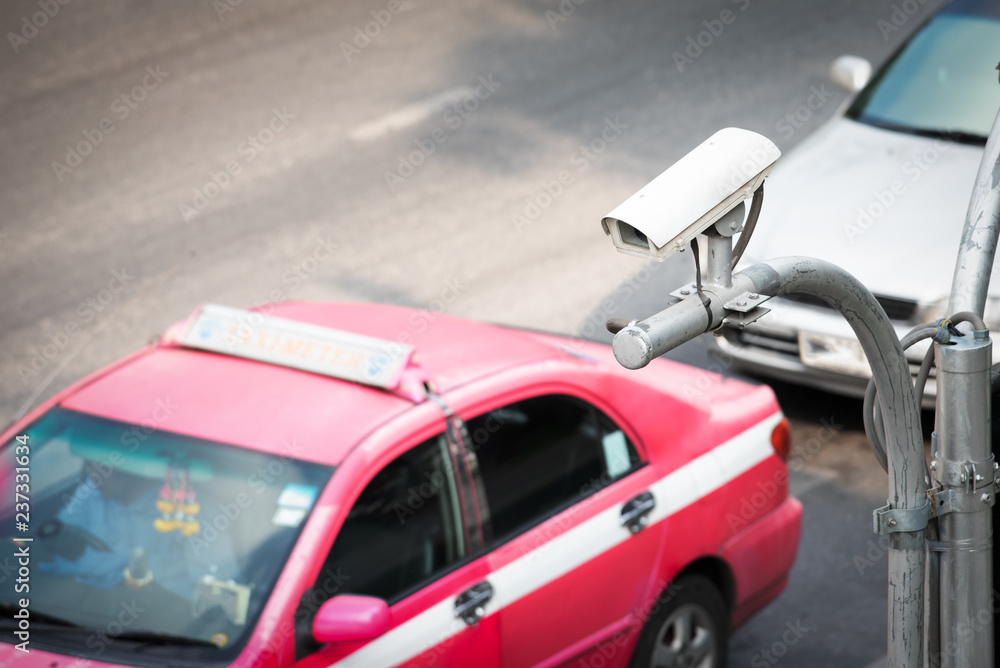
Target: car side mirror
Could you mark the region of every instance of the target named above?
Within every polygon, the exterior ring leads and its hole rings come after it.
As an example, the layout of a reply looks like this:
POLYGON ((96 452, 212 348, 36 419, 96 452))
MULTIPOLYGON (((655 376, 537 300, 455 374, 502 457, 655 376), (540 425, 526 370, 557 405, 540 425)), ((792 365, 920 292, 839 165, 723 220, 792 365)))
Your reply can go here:
POLYGON ((872 72, 872 65, 866 58, 850 55, 843 55, 834 60, 830 67, 830 77, 834 84, 850 93, 855 93, 861 90, 870 80, 872 72))
POLYGON ((312 632, 316 641, 322 643, 339 643, 363 641, 373 639, 385 633, 389 626, 390 615, 387 603, 382 599, 368 596, 348 595, 338 595, 325 602, 319 609, 313 621, 312 632))

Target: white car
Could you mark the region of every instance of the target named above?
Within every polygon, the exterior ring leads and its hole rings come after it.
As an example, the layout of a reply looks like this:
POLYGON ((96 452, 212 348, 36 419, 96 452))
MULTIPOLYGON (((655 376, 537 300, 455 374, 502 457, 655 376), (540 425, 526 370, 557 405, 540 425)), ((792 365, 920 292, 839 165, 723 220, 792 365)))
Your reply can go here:
MULTIPOLYGON (((741 265, 782 256, 810 255, 836 263, 859 278, 876 295, 901 336, 916 324, 945 317, 957 251, 974 182, 986 140, 1000 106, 1000 85, 996 68, 1000 55, 1000 3, 995 0, 956 0, 929 19, 869 81, 870 65, 865 59, 844 55, 831 66, 832 79, 857 94, 836 117, 780 160, 768 182, 762 216, 741 265)), ((762 375, 860 397, 871 373, 859 344, 844 319, 821 301, 795 295, 768 301, 772 312, 744 330, 726 329, 716 340, 715 354, 736 367, 762 375)), ((1000 284, 995 270, 984 318, 996 337, 1000 326, 1000 284)), ((914 374, 926 349, 926 343, 906 351, 914 374)), ((935 391, 932 375, 924 402, 932 402, 935 391)), ((999 346, 994 347, 995 361, 1000 361, 999 346)))

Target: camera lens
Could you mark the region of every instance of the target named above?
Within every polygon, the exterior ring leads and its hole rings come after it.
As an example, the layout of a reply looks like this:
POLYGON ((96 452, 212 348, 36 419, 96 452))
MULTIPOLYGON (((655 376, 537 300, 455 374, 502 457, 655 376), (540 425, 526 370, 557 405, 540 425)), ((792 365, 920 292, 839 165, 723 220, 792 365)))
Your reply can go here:
POLYGON ((623 243, 634 246, 640 247, 645 249, 649 249, 649 243, 646 235, 632 226, 619 220, 618 225, 623 243))

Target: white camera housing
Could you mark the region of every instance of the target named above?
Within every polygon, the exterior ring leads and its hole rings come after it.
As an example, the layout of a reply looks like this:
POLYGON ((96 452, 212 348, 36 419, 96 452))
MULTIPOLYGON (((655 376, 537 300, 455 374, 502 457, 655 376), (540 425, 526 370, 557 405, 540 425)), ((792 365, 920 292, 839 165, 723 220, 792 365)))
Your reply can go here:
POLYGON ((771 171, 781 153, 775 144, 760 134, 737 128, 726 128, 717 132, 608 214, 601 222, 605 233, 611 236, 618 251, 626 254, 663 261, 675 252, 683 250, 694 237, 703 232, 744 200, 751 197, 771 171))

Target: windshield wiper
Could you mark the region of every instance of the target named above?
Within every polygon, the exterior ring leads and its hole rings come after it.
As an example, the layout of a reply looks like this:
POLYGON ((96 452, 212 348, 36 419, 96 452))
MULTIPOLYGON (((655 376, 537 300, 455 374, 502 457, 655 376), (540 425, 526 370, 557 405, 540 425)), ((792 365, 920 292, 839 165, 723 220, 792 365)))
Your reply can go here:
POLYGON ((915 135, 933 138, 938 138, 964 144, 985 145, 987 137, 968 132, 960 131, 934 130, 915 128, 910 131, 915 135))
MULTIPOLYGON (((59 617, 54 615, 29 610, 29 621, 32 623, 37 622, 41 622, 53 625, 55 627, 62 627, 68 629, 73 629, 92 630, 77 623, 59 617)), ((16 628, 19 620, 10 615, 4 614, 3 619, 4 626, 9 625, 16 628)), ((0 603, 0 610, 9 611, 13 611, 17 608, 10 603, 5 601, 0 603)))
POLYGON ((173 635, 160 632, 146 631, 124 632, 114 637, 115 640, 123 640, 131 642, 142 643, 135 651, 142 651, 147 648, 165 645, 219 649, 218 645, 207 640, 173 635))
MULTIPOLYGON (((115 636, 107 636, 114 641, 121 640, 140 644, 134 651, 141 651, 150 647, 165 645, 212 648, 218 650, 218 645, 206 640, 172 635, 160 632, 147 631, 124 632, 115 636)), ((78 624, 74 622, 46 613, 31 611, 29 620, 33 623, 40 622, 50 625, 43 629, 46 632, 66 632, 77 634, 98 632, 95 628, 78 624)), ((5 626, 17 627, 18 620, 12 616, 5 614, 0 622, 5 626)), ((0 602, 0 610, 10 611, 16 608, 8 602, 0 602)))
POLYGON ((861 116, 854 119, 860 122, 884 129, 924 137, 940 139, 971 145, 985 145, 987 137, 969 132, 953 130, 941 130, 912 127, 876 119, 866 116, 861 116))

